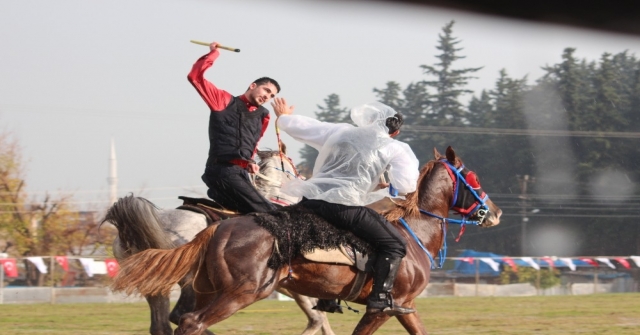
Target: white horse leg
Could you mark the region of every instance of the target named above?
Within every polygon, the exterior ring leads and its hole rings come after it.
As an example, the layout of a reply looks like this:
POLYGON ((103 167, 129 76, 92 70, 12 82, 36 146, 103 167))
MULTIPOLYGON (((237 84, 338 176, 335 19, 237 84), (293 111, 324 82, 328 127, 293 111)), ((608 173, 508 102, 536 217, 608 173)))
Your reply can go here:
POLYGON ((292 297, 307 317, 308 323, 301 335, 312 335, 317 333, 322 328, 322 335, 336 335, 332 330, 325 312, 314 310, 313 308, 317 303, 318 298, 312 298, 294 293, 282 288, 277 288, 277 291, 290 297, 292 297))

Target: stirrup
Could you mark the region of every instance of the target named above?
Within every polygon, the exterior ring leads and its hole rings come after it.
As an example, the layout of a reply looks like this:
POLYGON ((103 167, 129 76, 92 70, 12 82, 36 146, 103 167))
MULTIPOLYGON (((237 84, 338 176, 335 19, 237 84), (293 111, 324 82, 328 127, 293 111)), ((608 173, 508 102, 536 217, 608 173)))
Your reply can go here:
POLYGON ((342 306, 339 303, 336 299, 318 299, 318 304, 311 309, 331 313, 336 313, 343 314, 342 306))
POLYGON ((408 308, 396 305, 393 298, 389 292, 385 292, 377 294, 377 297, 369 298, 367 305, 366 313, 368 314, 383 313, 392 316, 414 313, 416 309, 408 308))

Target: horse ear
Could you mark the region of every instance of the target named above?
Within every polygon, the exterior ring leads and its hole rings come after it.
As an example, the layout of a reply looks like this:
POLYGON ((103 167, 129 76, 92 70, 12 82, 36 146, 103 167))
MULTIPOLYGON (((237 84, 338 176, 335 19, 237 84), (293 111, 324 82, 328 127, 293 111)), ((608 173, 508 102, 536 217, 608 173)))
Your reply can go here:
POLYGON ((456 160, 456 156, 455 152, 451 146, 448 146, 446 150, 446 155, 447 159, 450 163, 455 164, 456 160))
POLYGON ((433 150, 434 154, 434 158, 435 160, 439 160, 442 156, 438 151, 436 147, 435 146, 433 150))

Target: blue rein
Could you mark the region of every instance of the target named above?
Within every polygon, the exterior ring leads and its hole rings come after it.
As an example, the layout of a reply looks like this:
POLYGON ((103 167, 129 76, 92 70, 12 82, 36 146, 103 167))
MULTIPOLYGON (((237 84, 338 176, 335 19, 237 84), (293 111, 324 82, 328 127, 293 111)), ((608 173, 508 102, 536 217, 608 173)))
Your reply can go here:
MULTIPOLYGON (((443 244, 438 253, 439 262, 437 268, 442 268, 446 258, 447 245, 446 240, 446 232, 447 223, 460 224, 462 230, 466 224, 481 225, 484 219, 484 214, 481 220, 467 220, 470 216, 480 209, 484 210, 485 214, 488 213, 488 207, 486 204, 487 195, 483 198, 481 198, 462 176, 460 172, 464 170, 464 165, 459 168, 456 168, 446 160, 441 160, 440 162, 449 166, 450 170, 456 174, 456 178, 453 202, 452 201, 452 206, 456 203, 460 181, 462 181, 467 189, 468 189, 479 203, 467 216, 463 216, 461 220, 446 218, 424 210, 419 208, 420 213, 436 218, 442 221, 443 237, 443 244)), ((429 258, 431 265, 431 269, 436 269, 434 258, 422 243, 404 219, 400 217, 400 221, 409 233, 429 258)), ((394 188, 390 187, 390 191, 394 188)))

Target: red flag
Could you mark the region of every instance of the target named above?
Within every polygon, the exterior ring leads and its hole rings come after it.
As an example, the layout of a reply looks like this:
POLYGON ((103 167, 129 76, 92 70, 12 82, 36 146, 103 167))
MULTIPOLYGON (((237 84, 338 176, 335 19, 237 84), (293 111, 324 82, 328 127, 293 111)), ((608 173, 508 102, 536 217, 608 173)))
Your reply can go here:
POLYGON ((513 271, 513 272, 517 272, 517 267, 515 263, 512 259, 508 257, 504 257, 503 260, 506 263, 510 266, 513 271))
POLYGON ((631 268, 629 263, 626 259, 622 258, 614 258, 614 260, 615 260, 619 263, 624 267, 627 269, 629 269, 631 268))
POLYGON ((554 268, 554 262, 552 258, 548 257, 542 257, 541 260, 543 260, 549 264, 551 270, 552 269, 554 268))
POLYGON ((56 260, 65 271, 68 271, 69 268, 68 263, 68 258, 65 256, 55 256, 55 258, 56 260))
POLYGON ((461 258, 460 261, 466 262, 470 264, 474 264, 474 258, 470 257, 463 257, 465 258, 461 258))
POLYGON ((7 258, 3 259, 0 259, 0 262, 3 266, 4 271, 7 277, 17 277, 18 275, 16 259, 14 258, 7 258))
POLYGON ((581 258, 579 259, 593 266, 598 267, 599 267, 599 265, 595 260, 587 258, 581 258))
POLYGON ((117 274, 119 270, 119 266, 117 260, 112 258, 110 259, 105 259, 105 263, 108 275, 111 277, 115 277, 117 274))

